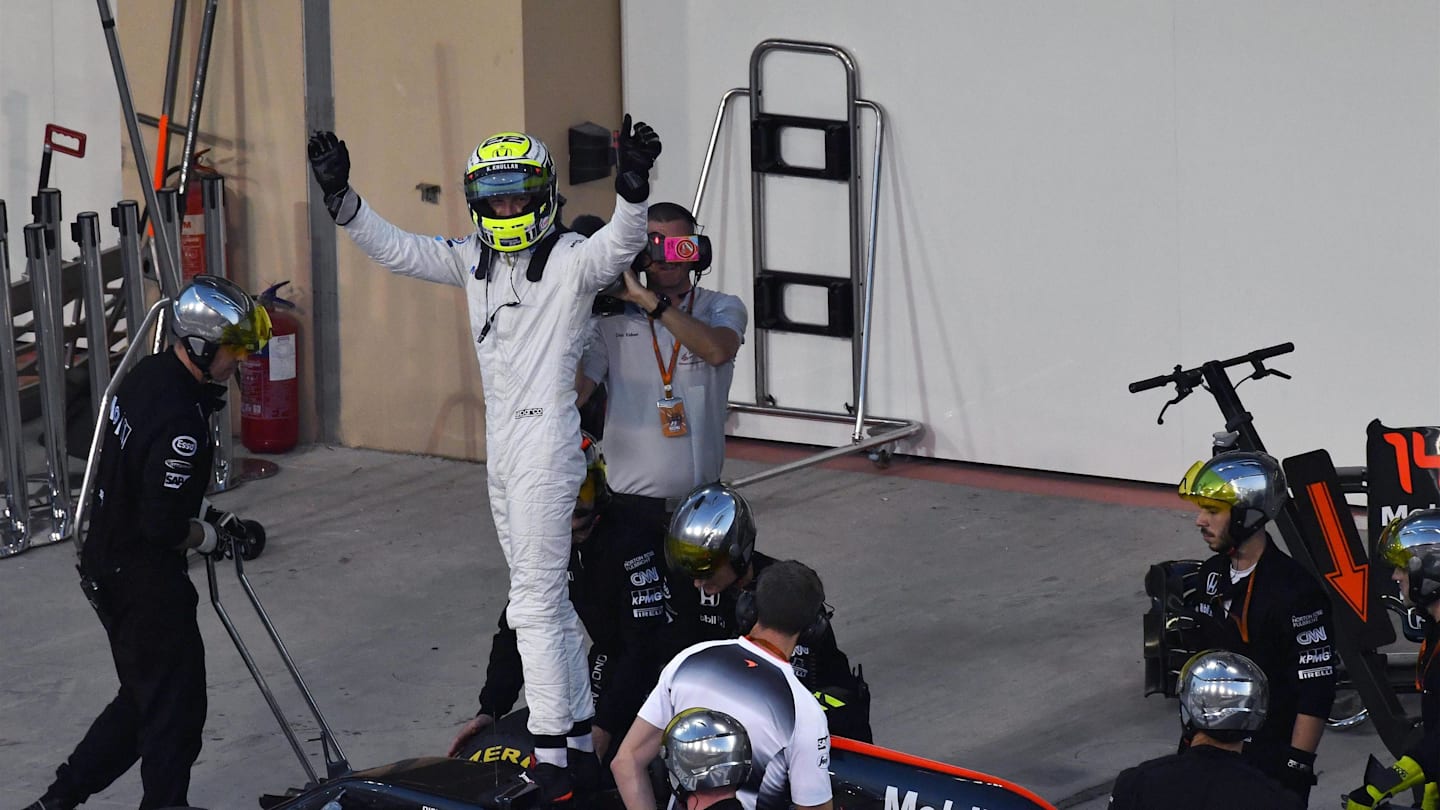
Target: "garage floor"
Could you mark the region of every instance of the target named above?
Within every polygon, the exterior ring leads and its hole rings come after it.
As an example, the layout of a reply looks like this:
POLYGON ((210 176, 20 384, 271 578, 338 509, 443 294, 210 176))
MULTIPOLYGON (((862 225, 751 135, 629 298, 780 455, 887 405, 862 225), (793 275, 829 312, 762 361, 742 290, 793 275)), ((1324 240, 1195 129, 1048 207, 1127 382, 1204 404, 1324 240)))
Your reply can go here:
MULTIPOLYGON (((884 471, 857 457, 771 479, 746 488, 760 527, 760 550, 809 562, 825 579, 840 643, 872 683, 876 743, 1010 778, 1063 808, 1104 808, 1110 782, 1121 768, 1173 750, 1179 727, 1173 702, 1141 696, 1140 617, 1147 605, 1141 580, 1148 562, 1205 553, 1189 514, 1167 488, 1005 472, 959 464, 900 459, 884 471)), ((496 617, 505 600, 506 572, 488 514, 483 464, 319 446, 280 457, 281 474, 216 497, 217 503, 268 526, 270 546, 246 571, 356 768, 421 754, 443 754, 456 728, 472 714, 496 617)), ((102 630, 76 585, 72 548, 49 545, 0 562, 0 806, 21 807, 37 797, 117 685, 102 630)), ((193 772, 191 802, 202 808, 252 807, 256 794, 302 783, 304 776, 205 597, 203 567, 191 569, 201 596, 201 625, 208 649, 210 712, 203 752, 193 772)), ((1337 795, 1358 785, 1366 754, 1384 749, 1368 725, 1323 740, 1312 807, 1334 807, 1337 795)), ((229 569, 221 575, 222 598, 305 738, 315 730, 229 569)), ((731 479, 804 454, 791 447, 734 441, 725 476, 731 479)), ((134 808, 139 796, 138 768, 86 807, 134 808)))

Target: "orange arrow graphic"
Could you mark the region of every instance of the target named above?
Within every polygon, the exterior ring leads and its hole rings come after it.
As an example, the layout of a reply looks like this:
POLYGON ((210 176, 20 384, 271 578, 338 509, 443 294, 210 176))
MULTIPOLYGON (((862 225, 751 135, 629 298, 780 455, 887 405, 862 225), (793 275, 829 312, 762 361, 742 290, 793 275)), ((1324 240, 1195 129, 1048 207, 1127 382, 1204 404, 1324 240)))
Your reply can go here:
POLYGON ((1320 525, 1322 534, 1335 566, 1335 571, 1324 576, 1335 590, 1364 623, 1367 619, 1368 607, 1367 595, 1369 567, 1368 563, 1356 563, 1350 554, 1350 547, 1341 525, 1339 515, 1329 489, 1323 481, 1307 485, 1307 490, 1320 525))

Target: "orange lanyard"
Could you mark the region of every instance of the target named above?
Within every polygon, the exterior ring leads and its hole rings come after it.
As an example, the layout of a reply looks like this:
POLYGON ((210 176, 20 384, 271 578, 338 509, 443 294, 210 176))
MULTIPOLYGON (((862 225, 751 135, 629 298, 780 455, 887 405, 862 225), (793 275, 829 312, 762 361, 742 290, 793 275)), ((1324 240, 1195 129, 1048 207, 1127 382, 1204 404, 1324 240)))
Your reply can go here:
MULTIPOLYGON (((653 346, 664 389, 664 395, 668 398, 672 396, 672 383, 676 364, 681 345, 679 339, 675 339, 668 365, 664 362, 658 342, 654 319, 647 319, 649 323, 653 346)), ((686 315, 691 314, 698 291, 698 287, 692 287, 687 294, 689 298, 686 304, 686 315)))
POLYGON ((765 650, 779 659, 788 663, 789 659, 783 654, 779 648, 766 640, 748 635, 744 637, 753 644, 765 650))
POLYGON ((1248 644, 1250 640, 1248 630, 1248 618, 1251 598, 1253 594, 1253 585, 1258 573, 1258 564, 1256 568, 1248 577, 1245 596, 1242 605, 1241 611, 1238 615, 1234 610, 1230 610, 1230 617, 1238 625, 1242 641, 1248 644))

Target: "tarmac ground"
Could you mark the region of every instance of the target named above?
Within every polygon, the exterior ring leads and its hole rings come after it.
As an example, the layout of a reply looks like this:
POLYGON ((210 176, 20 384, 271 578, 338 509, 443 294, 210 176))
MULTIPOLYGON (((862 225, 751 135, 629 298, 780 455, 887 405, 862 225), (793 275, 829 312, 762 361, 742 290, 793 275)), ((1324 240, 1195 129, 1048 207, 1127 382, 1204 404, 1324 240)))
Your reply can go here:
MULTIPOLYGON (((884 471, 857 456, 763 481, 744 490, 758 517, 761 551, 808 562, 826 582, 839 643, 871 683, 877 744, 1008 778, 1063 808, 1103 809, 1111 780, 1125 767, 1174 751, 1179 731, 1175 702, 1142 695, 1141 616, 1148 604, 1141 581, 1148 563, 1206 553, 1190 514, 1168 488, 1003 471, 900 457, 884 471)), ((489 514, 483 464, 314 445, 277 458, 281 473, 214 497, 219 506, 265 523, 270 541, 264 555, 245 569, 354 767, 362 768, 422 754, 443 755, 457 727, 471 716, 508 579, 489 514)), ((77 586, 71 547, 43 546, 0 561, 0 806, 21 807, 35 799, 117 687, 103 630, 77 586)), ((257 795, 304 783, 304 775, 207 599, 204 567, 192 563, 207 651, 209 714, 202 753, 193 771, 190 801, 200 808, 251 808, 257 795)), ((319 735, 228 566, 220 570, 221 598, 304 741, 319 735)), ((1311 806, 1329 808, 1360 781, 1367 753, 1388 757, 1369 724, 1322 740, 1311 806)), ((796 447, 733 441, 725 475, 732 479, 805 454, 796 447)), ((85 807, 126 808, 139 803, 137 767, 85 807)), ((318 743, 310 742, 313 763, 323 773, 318 743)))

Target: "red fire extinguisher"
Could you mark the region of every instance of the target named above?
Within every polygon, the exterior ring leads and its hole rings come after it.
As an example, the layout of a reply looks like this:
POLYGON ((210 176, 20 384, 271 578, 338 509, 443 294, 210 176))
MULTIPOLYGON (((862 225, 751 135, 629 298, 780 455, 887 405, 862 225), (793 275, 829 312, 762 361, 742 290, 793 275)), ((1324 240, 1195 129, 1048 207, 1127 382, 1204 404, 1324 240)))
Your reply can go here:
POLYGON ((291 312, 296 304, 279 296, 276 291, 289 281, 273 284, 258 296, 257 302, 267 310, 272 323, 272 336, 265 348, 243 361, 240 368, 241 400, 241 439, 245 447, 256 453, 281 453, 292 449, 298 441, 299 413, 299 393, 297 369, 299 320, 291 312))
MULTIPOLYGON (((219 172, 207 162, 202 162, 201 157, 209 150, 201 150, 192 158, 190 175, 187 179, 187 188, 185 196, 185 209, 181 218, 181 234, 180 238, 182 283, 187 283, 197 275, 207 273, 205 213, 200 179, 204 176, 218 176, 219 172)), ((179 166, 170 170, 170 174, 178 174, 179 166)))

